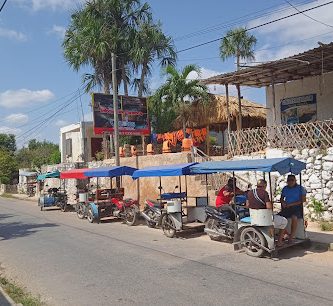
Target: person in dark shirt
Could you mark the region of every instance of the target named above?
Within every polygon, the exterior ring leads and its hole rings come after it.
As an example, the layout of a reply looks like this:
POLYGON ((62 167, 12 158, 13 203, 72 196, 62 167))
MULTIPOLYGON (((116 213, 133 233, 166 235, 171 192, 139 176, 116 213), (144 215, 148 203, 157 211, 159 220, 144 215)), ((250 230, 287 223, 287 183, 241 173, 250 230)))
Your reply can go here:
MULTIPOLYGON (((267 186, 267 182, 261 178, 257 183, 257 188, 252 190, 248 192, 247 197, 246 207, 253 209, 268 209, 272 210, 273 206, 268 194, 266 190, 267 186)), ((273 222, 274 228, 279 229, 279 236, 277 245, 282 247, 283 242, 283 238, 286 232, 286 227, 288 222, 286 218, 282 216, 278 215, 273 215, 273 222)))
POLYGON ((282 189, 281 198, 282 211, 278 214, 286 218, 291 218, 291 229, 290 240, 295 239, 297 228, 298 223, 298 219, 303 218, 303 204, 306 200, 306 192, 305 188, 297 184, 295 175, 288 175, 287 180, 287 185, 282 189))

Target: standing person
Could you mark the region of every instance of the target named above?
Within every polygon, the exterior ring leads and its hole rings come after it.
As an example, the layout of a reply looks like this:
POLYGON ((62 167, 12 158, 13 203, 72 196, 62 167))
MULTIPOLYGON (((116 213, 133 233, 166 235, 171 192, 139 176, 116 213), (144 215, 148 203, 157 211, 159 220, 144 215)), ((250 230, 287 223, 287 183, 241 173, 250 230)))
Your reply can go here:
POLYGON ((281 198, 282 211, 278 214, 286 218, 291 218, 291 227, 290 240, 295 239, 297 228, 298 223, 298 219, 303 218, 303 204, 306 200, 306 189, 303 187, 297 184, 295 175, 288 175, 287 180, 287 185, 282 189, 281 198))
MULTIPOLYGON (((272 210, 273 206, 268 194, 266 190, 267 186, 267 182, 261 178, 257 183, 257 188, 249 191, 247 194, 247 198, 246 207, 252 209, 268 209, 272 210)), ((282 246, 283 242, 283 238, 286 232, 286 227, 288 222, 287 219, 279 215, 274 215, 273 222, 274 228, 279 229, 278 246, 282 246)))
POLYGON ((218 194, 216 198, 216 207, 220 210, 224 210, 224 208, 229 208, 229 205, 234 195, 243 195, 244 193, 243 191, 239 189, 236 185, 236 178, 229 178, 227 184, 223 187, 221 189, 218 194))

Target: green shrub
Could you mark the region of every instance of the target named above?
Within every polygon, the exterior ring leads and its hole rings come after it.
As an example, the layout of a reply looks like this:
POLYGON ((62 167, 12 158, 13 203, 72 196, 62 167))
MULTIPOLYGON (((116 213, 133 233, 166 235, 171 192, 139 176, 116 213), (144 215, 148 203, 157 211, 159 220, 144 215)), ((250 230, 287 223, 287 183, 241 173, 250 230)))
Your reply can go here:
POLYGON ((320 224, 320 227, 322 231, 333 231, 333 222, 323 221, 322 221, 318 224, 320 224))

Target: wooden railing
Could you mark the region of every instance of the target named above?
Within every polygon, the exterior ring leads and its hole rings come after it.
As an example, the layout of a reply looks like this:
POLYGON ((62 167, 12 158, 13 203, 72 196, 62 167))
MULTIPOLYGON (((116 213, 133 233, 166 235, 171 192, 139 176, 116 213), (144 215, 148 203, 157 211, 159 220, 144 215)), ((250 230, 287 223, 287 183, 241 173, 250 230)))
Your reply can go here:
POLYGON ((245 155, 265 150, 267 147, 274 148, 278 148, 287 150, 294 149, 306 149, 316 148, 325 149, 329 147, 333 147, 333 119, 328 120, 311 122, 306 123, 287 125, 281 125, 249 129, 245 129, 241 131, 234 131, 229 134, 228 140, 229 156, 245 155))

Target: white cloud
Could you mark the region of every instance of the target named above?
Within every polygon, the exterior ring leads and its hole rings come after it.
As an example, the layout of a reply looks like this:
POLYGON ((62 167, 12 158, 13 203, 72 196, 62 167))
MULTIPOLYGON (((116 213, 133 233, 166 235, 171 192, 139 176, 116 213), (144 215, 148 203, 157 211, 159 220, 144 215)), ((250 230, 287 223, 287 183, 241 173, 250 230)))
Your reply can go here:
POLYGON ((27 115, 20 113, 13 113, 15 114, 11 114, 5 117, 5 120, 10 123, 15 124, 23 124, 28 122, 29 118, 27 115))
MULTIPOLYGON (((301 14, 264 26, 252 33, 256 35, 261 46, 256 53, 256 61, 264 61, 273 60, 297 54, 318 46, 317 42, 321 41, 325 43, 329 42, 333 40, 333 33, 332 28, 329 27, 312 20, 302 14, 301 14)), ((333 5, 329 5, 306 12, 306 14, 316 19, 329 25, 333 26, 333 5)), ((297 12, 294 8, 290 7, 290 9, 274 14, 268 17, 259 18, 251 22, 246 26, 249 28, 297 12)), ((313 6, 322 4, 328 2, 325 0, 320 0, 296 7, 300 10, 304 10, 313 6)))
POLYGON ((196 72, 192 72, 188 75, 188 79, 192 80, 195 79, 204 79, 218 75, 223 73, 224 72, 220 72, 212 70, 202 67, 201 66, 200 71, 201 69, 200 74, 199 76, 196 72))
POLYGON ((24 34, 20 32, 14 30, 3 28, 0 27, 0 37, 6 38, 8 39, 15 40, 21 42, 23 42, 27 40, 27 36, 24 34))
POLYGON ((66 28, 62 26, 57 25, 53 25, 52 29, 48 32, 51 34, 53 34, 62 39, 64 38, 66 30, 66 28))
POLYGON ((0 126, 0 133, 9 134, 14 134, 16 135, 20 133, 21 131, 21 129, 8 127, 6 126, 0 126))
POLYGON ((34 90, 22 89, 17 90, 8 90, 4 92, 0 93, 0 105, 6 108, 25 107, 33 104, 46 102, 54 98, 54 94, 50 90, 46 89, 33 91, 34 90))
POLYGON ((62 119, 58 119, 55 123, 56 126, 61 127, 68 125, 68 122, 67 121, 62 119))
POLYGON ((45 9, 58 10, 56 9, 66 10, 70 9, 76 6, 81 3, 83 3, 87 0, 13 0, 17 3, 22 6, 28 7, 33 9, 35 11, 45 9))

